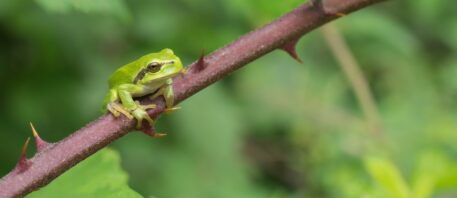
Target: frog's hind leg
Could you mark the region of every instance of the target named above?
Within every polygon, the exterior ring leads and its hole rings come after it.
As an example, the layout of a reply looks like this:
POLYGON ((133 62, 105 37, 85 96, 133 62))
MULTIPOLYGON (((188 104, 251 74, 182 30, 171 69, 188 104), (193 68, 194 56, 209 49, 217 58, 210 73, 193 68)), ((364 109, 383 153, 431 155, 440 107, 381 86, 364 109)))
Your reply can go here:
POLYGON ((130 119, 133 119, 132 115, 127 111, 120 105, 117 102, 119 98, 118 95, 117 91, 115 89, 111 89, 106 96, 104 102, 106 110, 108 110, 113 116, 118 117, 121 115, 119 114, 123 114, 130 119))

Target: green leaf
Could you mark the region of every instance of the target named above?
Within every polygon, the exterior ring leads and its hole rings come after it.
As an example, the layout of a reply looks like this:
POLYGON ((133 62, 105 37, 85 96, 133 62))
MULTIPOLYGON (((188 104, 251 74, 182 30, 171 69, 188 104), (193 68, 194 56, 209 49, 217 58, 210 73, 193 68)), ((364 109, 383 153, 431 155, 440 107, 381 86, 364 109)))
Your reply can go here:
POLYGON ((369 157, 364 160, 366 168, 376 182, 382 187, 392 196, 389 197, 398 198, 409 198, 411 194, 406 183, 400 173, 398 169, 388 160, 383 158, 377 157, 369 157))
POLYGON ((440 150, 427 150, 422 152, 418 159, 417 164, 418 164, 415 173, 415 177, 413 181, 415 193, 417 198, 424 197, 429 197, 434 192, 452 189, 455 189, 457 186, 457 165, 453 159, 449 155, 444 152, 440 150))
POLYGON ((62 197, 70 198, 75 197, 93 198, 100 197, 120 197, 125 198, 138 197, 142 197, 141 195, 131 189, 127 184, 128 175, 120 168, 120 158, 118 153, 110 149, 104 149, 77 165, 73 168, 56 179, 50 184, 38 191, 33 193, 28 196, 30 198, 47 197, 45 198, 62 197))
POLYGON ((412 182, 412 189, 417 198, 423 198, 430 197, 436 187, 436 183, 438 179, 444 177, 449 170, 452 165, 450 161, 445 154, 440 151, 429 150, 421 153, 417 161, 417 165, 414 178, 412 182))

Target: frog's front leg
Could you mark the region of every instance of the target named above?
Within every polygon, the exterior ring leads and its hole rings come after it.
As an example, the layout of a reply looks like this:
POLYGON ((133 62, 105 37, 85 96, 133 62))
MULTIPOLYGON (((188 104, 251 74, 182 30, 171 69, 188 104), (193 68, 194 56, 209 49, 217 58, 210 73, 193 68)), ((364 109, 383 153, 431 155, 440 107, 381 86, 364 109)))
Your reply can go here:
POLYGON ((160 89, 149 98, 154 99, 161 95, 163 95, 166 103, 166 110, 164 110, 168 112, 173 111, 179 109, 179 107, 174 107, 174 95, 172 83, 172 79, 168 79, 165 84, 165 85, 160 88, 158 88, 160 89))
POLYGON ((142 123, 142 121, 145 120, 149 123, 150 126, 153 126, 153 120, 148 114, 145 110, 157 107, 154 105, 142 105, 138 103, 140 102, 134 101, 133 96, 139 96, 143 95, 145 90, 144 86, 140 85, 130 84, 122 84, 117 88, 117 92, 122 103, 122 106, 127 110, 137 119, 137 123, 136 128, 140 130, 142 123))

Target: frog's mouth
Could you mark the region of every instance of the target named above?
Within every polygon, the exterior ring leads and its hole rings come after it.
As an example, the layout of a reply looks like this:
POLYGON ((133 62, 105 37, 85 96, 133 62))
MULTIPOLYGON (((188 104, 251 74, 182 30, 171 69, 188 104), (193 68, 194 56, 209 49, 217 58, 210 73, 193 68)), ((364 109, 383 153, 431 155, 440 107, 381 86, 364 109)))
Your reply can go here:
POLYGON ((175 77, 176 76, 180 74, 180 72, 172 71, 165 73, 161 75, 158 75, 156 79, 160 81, 160 80, 164 80, 175 77))

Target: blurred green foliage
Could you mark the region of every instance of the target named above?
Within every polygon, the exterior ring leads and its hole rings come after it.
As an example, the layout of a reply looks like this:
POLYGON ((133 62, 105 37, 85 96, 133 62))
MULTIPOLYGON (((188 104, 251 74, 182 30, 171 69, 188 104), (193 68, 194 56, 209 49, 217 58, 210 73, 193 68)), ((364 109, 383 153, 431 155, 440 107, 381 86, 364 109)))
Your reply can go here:
MULTIPOLYGON (((384 128, 383 139, 370 135, 360 107, 351 87, 318 30, 303 37, 296 48, 304 63, 300 65, 281 51, 272 52, 180 104, 182 110, 162 117, 158 123, 159 130, 170 133, 166 138, 152 139, 140 133, 132 133, 111 145, 121 154, 122 167, 129 174, 129 187, 144 196, 173 197, 451 197, 457 196, 457 77, 457 15, 454 11, 457 2, 417 0, 413 1, 393 1, 362 10, 337 20, 336 25, 344 35, 367 78, 378 105, 384 128)), ((144 54, 167 47, 174 49, 186 64, 197 59, 202 49, 212 51, 230 42, 245 33, 268 22, 303 2, 297 0, 215 1, 206 0, 104 1, 1 0, 0 5, 0 82, 2 86, 0 97, 0 175, 4 175, 14 167, 24 140, 31 135, 27 122, 32 121, 42 136, 49 141, 57 141, 99 116, 101 102, 107 87, 107 78, 112 71, 144 54)), ((93 182, 99 179, 95 174, 79 179, 93 182)), ((118 182, 125 180, 123 175, 118 182)))

